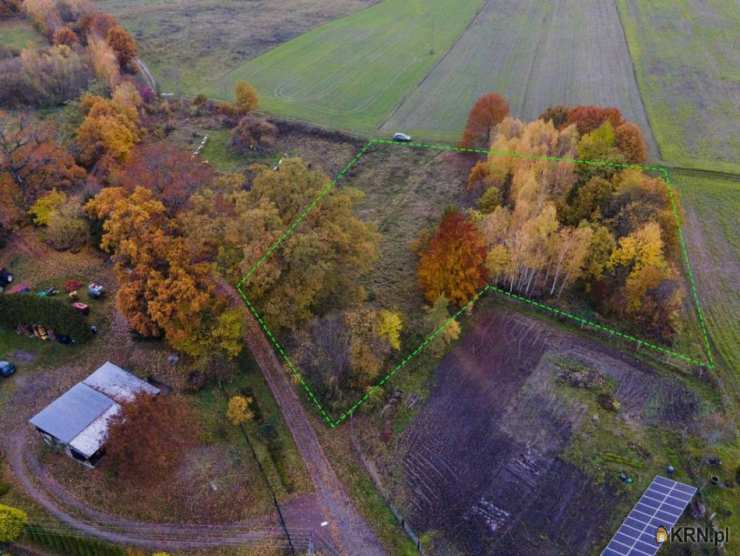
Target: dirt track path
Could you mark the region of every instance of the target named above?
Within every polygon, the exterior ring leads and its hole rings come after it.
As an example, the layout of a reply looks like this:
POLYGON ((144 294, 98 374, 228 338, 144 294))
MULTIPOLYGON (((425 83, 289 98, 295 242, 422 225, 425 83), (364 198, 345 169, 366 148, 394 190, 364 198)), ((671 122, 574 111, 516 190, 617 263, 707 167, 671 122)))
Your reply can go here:
MULTIPOLYGON (((28 495, 58 520, 83 533, 112 543, 138 546, 152 549, 175 550, 210 548, 221 546, 247 546, 256 542, 271 539, 281 547, 284 543, 284 532, 272 523, 269 517, 252 519, 234 523, 218 525, 192 524, 173 524, 142 522, 123 518, 92 509, 66 492, 63 487, 47 474, 37 460, 32 456, 33 450, 26 445, 30 439, 29 430, 17 429, 12 436, 7 447, 6 455, 14 475, 28 495)), ((307 549, 310 539, 318 539, 308 523, 297 524, 309 512, 310 501, 299 499, 282 507, 288 522, 295 524, 291 528, 291 535, 294 546, 307 549)))
MULTIPOLYGON (((247 311, 247 327, 245 333, 245 341, 255 359, 260 367, 275 398, 280 407, 287 425, 291 432, 314 485, 318 501, 329 523, 329 528, 343 554, 351 556, 369 556, 385 554, 382 546, 368 525, 356 510, 329 462, 290 380, 285 370, 253 315, 247 311)), ((233 303, 243 306, 243 302, 234 288, 221 281, 220 287, 230 298, 233 303)))

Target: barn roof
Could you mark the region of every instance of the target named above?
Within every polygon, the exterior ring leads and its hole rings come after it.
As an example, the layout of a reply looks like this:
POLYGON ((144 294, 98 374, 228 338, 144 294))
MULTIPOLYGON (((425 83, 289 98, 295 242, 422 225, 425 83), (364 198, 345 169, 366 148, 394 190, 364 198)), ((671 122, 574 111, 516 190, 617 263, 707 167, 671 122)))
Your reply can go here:
POLYGON ((86 428, 116 402, 92 388, 82 383, 78 383, 50 404, 40 412, 30 419, 30 423, 36 427, 52 435, 64 443, 68 443, 86 428))
POLYGON ((108 361, 89 376, 82 382, 118 402, 123 402, 131 400, 135 395, 141 392, 145 392, 151 395, 156 395, 160 390, 108 361))
POLYGON ((131 400, 138 393, 145 392, 156 396, 160 390, 110 362, 106 362, 92 374, 60 396, 30 420, 31 424, 87 456, 91 456, 101 447, 105 440, 109 420, 120 411, 120 403, 131 400))

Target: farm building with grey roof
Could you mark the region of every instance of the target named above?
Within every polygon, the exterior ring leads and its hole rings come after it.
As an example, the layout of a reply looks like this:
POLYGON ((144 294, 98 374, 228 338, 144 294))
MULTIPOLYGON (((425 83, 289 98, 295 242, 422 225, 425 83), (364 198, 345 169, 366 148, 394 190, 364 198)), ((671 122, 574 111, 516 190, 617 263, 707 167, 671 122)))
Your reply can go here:
POLYGON ((41 434, 47 444, 53 447, 60 448, 69 456, 87 466, 93 467, 102 456, 109 420, 121 411, 120 404, 131 400, 139 393, 158 395, 160 390, 110 362, 106 362, 87 378, 72 387, 33 417, 29 421, 41 434))

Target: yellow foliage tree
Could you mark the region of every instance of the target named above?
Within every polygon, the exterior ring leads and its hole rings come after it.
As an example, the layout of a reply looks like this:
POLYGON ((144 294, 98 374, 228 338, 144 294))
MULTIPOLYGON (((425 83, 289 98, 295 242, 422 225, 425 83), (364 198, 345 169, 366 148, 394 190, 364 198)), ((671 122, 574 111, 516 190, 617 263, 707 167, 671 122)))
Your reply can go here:
POLYGON ((241 113, 245 114, 250 112, 257 108, 259 101, 256 89, 250 84, 240 80, 236 85, 235 90, 235 98, 236 96, 235 104, 237 108, 241 113))
POLYGON ((65 194, 54 189, 54 190, 40 197, 31 207, 28 212, 32 219, 34 224, 38 226, 47 226, 53 214, 68 200, 65 194))
POLYGON ((87 164, 91 164, 104 155, 108 155, 118 160, 125 160, 133 147, 140 139, 141 135, 137 107, 142 101, 131 85, 123 85, 114 91, 113 99, 109 100, 102 97, 91 95, 85 95, 82 100, 83 110, 87 110, 87 115, 77 131, 77 141, 81 148, 80 158, 87 164))
POLYGON ((226 414, 227 418, 235 427, 253 419, 254 415, 249 406, 252 400, 248 397, 237 395, 230 397, 226 414))
POLYGON ((403 329, 403 323, 401 315, 399 313, 383 309, 378 313, 378 336, 386 340, 392 348, 396 350, 400 349, 400 334, 403 329))

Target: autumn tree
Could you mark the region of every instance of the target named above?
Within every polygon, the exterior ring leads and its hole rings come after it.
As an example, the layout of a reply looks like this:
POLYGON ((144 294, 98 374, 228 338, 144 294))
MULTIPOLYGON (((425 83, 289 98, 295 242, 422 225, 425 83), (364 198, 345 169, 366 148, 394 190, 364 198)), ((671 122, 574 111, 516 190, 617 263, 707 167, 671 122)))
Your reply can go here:
POLYGON ((107 85, 111 91, 121 82, 120 70, 120 66, 115 52, 105 39, 97 35, 93 34, 88 37, 88 50, 91 62, 96 76, 99 80, 107 85))
POLYGON ((348 389, 362 392, 379 378, 391 353, 400 349, 400 334, 401 328, 400 315, 388 311, 365 307, 357 307, 339 312, 334 312, 308 321, 304 327, 295 331, 291 338, 297 363, 315 383, 316 388, 331 401, 341 401, 348 389))
POLYGON ((138 484, 154 485, 168 480, 176 470, 185 455, 197 444, 200 425, 189 405, 184 399, 174 395, 153 396, 146 393, 140 393, 131 400, 121 403, 121 411, 109 420, 106 442, 106 460, 112 471, 125 480, 134 481, 138 484))
POLYGON ((71 47, 76 45, 79 43, 79 39, 76 33, 69 27, 65 25, 61 27, 55 31, 53 36, 52 41, 54 45, 65 45, 71 47))
POLYGON ((247 114, 257 108, 259 101, 256 89, 249 83, 242 81, 237 81, 235 88, 235 105, 239 112, 243 114, 247 114))
POLYGON ((468 148, 475 147, 489 147, 491 142, 491 134, 495 126, 503 120, 509 113, 509 106, 505 99, 496 93, 489 93, 479 98, 470 111, 461 142, 461 146, 468 148))
POLYGON ((636 125, 630 122, 625 122, 616 128, 615 133, 615 146, 623 154, 626 161, 635 164, 641 164, 646 162, 648 151, 646 143, 640 128, 636 125))
POLYGON ((232 309, 215 289, 212 264, 198 260, 187 239, 180 234, 175 221, 171 220, 163 203, 149 190, 139 187, 130 192, 122 188, 105 188, 85 206, 90 216, 103 222, 101 248, 112 254, 117 275, 121 284, 116 295, 117 306, 127 318, 131 327, 142 336, 157 337, 163 335, 174 348, 194 357, 201 357, 215 350, 234 358, 241 351, 242 319, 238 309, 232 309))
POLYGON ((591 106, 578 106, 571 109, 568 114, 567 125, 575 124, 580 135, 584 135, 593 131, 600 127, 608 121, 614 130, 624 123, 624 119, 618 108, 591 106))
POLYGON ((84 212, 78 199, 72 199, 51 212, 48 218, 44 235, 46 242, 58 251, 68 250, 76 251, 85 245, 90 237, 88 221, 84 217, 84 212))
POLYGON ((485 284, 487 272, 484 265, 486 254, 483 239, 476 226, 457 210, 448 210, 443 217, 434 235, 426 248, 421 254, 417 270, 418 279, 427 300, 433 302, 443 295, 458 305, 465 305, 485 284))
POLYGON ((106 155, 118 161, 126 160, 134 146, 141 138, 138 109, 141 104, 141 100, 133 85, 128 82, 116 88, 112 99, 91 95, 85 95, 82 100, 82 106, 87 115, 77 131, 77 142, 80 147, 80 158, 86 164, 91 165, 106 155))
POLYGON ((378 257, 378 234, 373 226, 365 223, 354 215, 353 208, 362 193, 350 188, 333 189, 327 176, 309 167, 301 159, 287 158, 277 169, 258 165, 252 168, 255 174, 250 191, 243 188, 244 176, 228 176, 214 182, 212 187, 203 188, 191 198, 191 209, 183 213, 179 218, 194 248, 201 250, 202 256, 216 262, 224 275, 235 282, 245 275, 249 276, 246 288, 268 321, 275 327, 293 329, 301 323, 332 308, 347 307, 364 299, 365 291, 359 284, 360 278, 370 270, 378 257), (272 245, 320 193, 323 200, 307 213, 295 233, 285 238, 275 256, 266 258, 256 265, 272 245))
POLYGON ((141 144, 134 147, 125 163, 114 168, 111 173, 110 181, 131 191, 138 187, 149 189, 164 203, 171 215, 184 208, 190 197, 197 189, 208 185, 215 176, 212 167, 170 142, 158 141, 159 142, 141 144))
POLYGON ((439 357, 444 354, 450 344, 459 338, 461 331, 460 323, 456 320, 452 319, 449 310, 449 300, 444 296, 440 296, 431 305, 426 307, 423 321, 425 334, 435 336, 430 343, 428 348, 435 357, 439 357))
POLYGON ((250 151, 271 151, 275 147, 278 136, 278 128, 266 119, 256 117, 252 115, 247 115, 240 120, 238 124, 233 130, 231 136, 231 145, 236 151, 244 154, 250 151))
POLYGON ((34 122, 28 114, 22 113, 15 117, 6 116, 0 112, 0 189, 5 191, 7 201, 19 202, 18 208, 22 210, 29 207, 38 197, 56 188, 60 190, 68 190, 80 185, 86 176, 86 172, 76 164, 73 157, 53 140, 54 128, 34 122))
POLYGON ((540 120, 552 123, 556 129, 562 129, 567 124, 571 108, 566 106, 559 105, 555 106, 549 107, 537 118, 540 120))
POLYGON ((22 5, 24 10, 29 16, 36 27, 40 32, 50 38, 55 31, 62 25, 62 21, 58 11, 55 0, 24 0, 22 5))
POLYGON ((403 329, 403 321, 400 313, 383 309, 378 313, 377 334, 380 338, 385 340, 394 350, 400 350, 400 335, 403 329))
POLYGON ((87 85, 91 76, 87 65, 77 52, 65 44, 59 44, 45 49, 24 49, 21 53, 24 83, 24 94, 28 102, 42 106, 57 105, 76 97, 87 85))
POLYGON ((230 423, 235 426, 238 426, 253 419, 254 415, 250 408, 251 398, 238 395, 230 397, 228 404, 226 415, 230 423))
POLYGON ((588 161, 588 164, 579 164, 578 169, 579 173, 585 178, 598 175, 608 178, 616 172, 613 163, 624 163, 624 156, 616 146, 616 136, 611 121, 605 121, 600 127, 582 136, 578 144, 577 152, 580 160, 588 161))
POLYGON ((80 19, 79 24, 81 32, 83 36, 96 36, 100 38, 105 38, 111 28, 117 25, 115 18, 109 14, 98 11, 87 11, 80 19))
POLYGON ((131 62, 138 56, 137 46, 132 36, 121 26, 117 24, 109 29, 106 35, 107 42, 114 52, 121 68, 132 70, 131 62))
POLYGON ((66 203, 68 198, 66 194, 55 189, 52 191, 38 198, 29 210, 33 223, 39 226, 46 226, 53 212, 66 203))
POLYGON ((612 306, 616 312, 630 316, 645 326, 649 332, 669 340, 675 331, 677 314, 683 297, 683 293, 675 280, 675 273, 664 257, 664 247, 659 224, 650 221, 632 234, 621 238, 609 261, 609 268, 618 274, 627 274, 626 280, 612 300, 612 306))
POLYGON ((565 223, 571 225, 576 225, 583 220, 590 222, 599 222, 606 214, 615 191, 615 187, 613 183, 599 176, 595 176, 572 193, 572 200, 565 206, 560 211, 561 220, 565 223))

